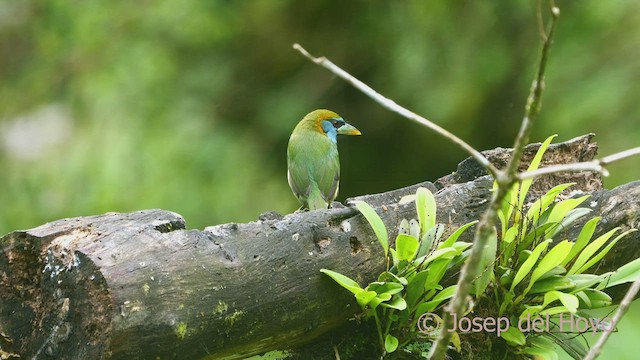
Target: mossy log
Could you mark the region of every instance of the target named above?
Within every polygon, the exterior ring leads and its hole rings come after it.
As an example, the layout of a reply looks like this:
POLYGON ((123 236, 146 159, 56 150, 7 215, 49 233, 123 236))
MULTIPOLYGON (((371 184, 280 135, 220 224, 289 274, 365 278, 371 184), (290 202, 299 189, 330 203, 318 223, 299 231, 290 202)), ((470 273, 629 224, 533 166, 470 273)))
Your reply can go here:
MULTIPOLYGON (((257 222, 213 226, 202 230, 188 230, 182 216, 165 210, 150 210, 66 219, 52 222, 30 230, 11 232, 0 239, 0 351, 34 359, 199 359, 240 359, 270 350, 300 347, 345 324, 359 309, 352 296, 318 271, 327 268, 343 273, 363 283, 374 279, 384 268, 382 250, 368 225, 353 207, 335 207, 331 209, 280 216, 274 213, 263 214, 257 222)), ((436 193, 439 221, 451 229, 477 218, 488 202, 492 182, 472 160, 466 160, 455 173, 434 183, 424 183, 386 193, 359 197, 375 206, 392 235, 402 218, 415 218, 414 204, 398 205, 401 196, 414 193, 417 186, 426 186, 436 193)), ((637 227, 640 214, 640 181, 603 191, 599 175, 591 173, 577 173, 541 178, 533 188, 538 194, 559 183, 576 182, 573 190, 591 193, 590 205, 594 214, 604 217, 596 231, 601 234, 614 227, 637 227)), ((590 160, 597 152, 589 134, 551 147, 542 163, 547 164, 590 160)), ((633 233, 621 242, 603 261, 599 270, 606 271, 639 256, 638 233, 633 233)), ((497 149, 486 153, 499 166, 509 155, 510 149, 497 149)), ((522 158, 526 163, 538 146, 530 145, 522 158)), ((579 230, 580 223, 565 231, 569 238, 579 230)), ((343 345, 350 341, 344 337, 339 340, 343 345)))

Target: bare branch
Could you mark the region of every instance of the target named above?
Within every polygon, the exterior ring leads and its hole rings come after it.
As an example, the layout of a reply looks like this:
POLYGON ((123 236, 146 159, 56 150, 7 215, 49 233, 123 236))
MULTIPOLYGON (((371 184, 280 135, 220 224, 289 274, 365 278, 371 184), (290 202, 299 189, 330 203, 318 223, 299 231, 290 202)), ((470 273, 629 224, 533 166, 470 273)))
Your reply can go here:
POLYGON ((300 45, 296 43, 292 47, 313 62, 325 68, 334 74, 346 81, 385 108, 429 128, 458 145, 473 157, 494 177, 498 174, 499 170, 492 165, 487 158, 478 151, 458 137, 438 125, 415 113, 399 105, 392 100, 382 95, 361 81, 351 75, 324 57, 314 57, 300 45))
POLYGON ((622 317, 626 312, 640 289, 640 277, 638 277, 629 289, 618 307, 610 325, 600 337, 596 343, 590 350, 583 360, 595 360, 600 354, 604 345, 622 317))
POLYGON ((498 184, 498 189, 493 195, 488 209, 483 214, 477 228, 470 254, 461 271, 456 291, 444 313, 442 326, 438 337, 434 343, 429 356, 429 360, 438 360, 443 359, 446 353, 453 333, 449 331, 453 326, 453 314, 460 316, 465 312, 467 304, 467 298, 471 290, 473 281, 480 271, 480 259, 496 222, 497 212, 512 183, 517 180, 516 172, 524 147, 528 140, 534 121, 537 117, 541 104, 541 97, 544 86, 544 76, 549 52, 556 23, 560 13, 558 7, 551 7, 552 19, 549 32, 544 40, 537 74, 532 86, 525 109, 525 114, 513 148, 513 154, 505 170, 495 174, 494 178, 498 184))

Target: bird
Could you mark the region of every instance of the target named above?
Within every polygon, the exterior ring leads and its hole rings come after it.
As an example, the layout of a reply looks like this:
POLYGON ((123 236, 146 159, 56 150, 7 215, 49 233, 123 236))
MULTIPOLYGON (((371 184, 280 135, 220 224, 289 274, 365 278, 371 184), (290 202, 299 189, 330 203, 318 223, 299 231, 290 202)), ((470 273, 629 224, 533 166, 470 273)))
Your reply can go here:
POLYGON ((311 211, 321 209, 327 209, 338 194, 340 174, 340 167, 337 140, 337 135, 361 135, 360 131, 348 123, 335 112, 324 109, 317 109, 307 114, 295 127, 289 139, 287 151, 287 176, 289 185, 293 193, 301 204, 300 210, 307 209, 311 211))

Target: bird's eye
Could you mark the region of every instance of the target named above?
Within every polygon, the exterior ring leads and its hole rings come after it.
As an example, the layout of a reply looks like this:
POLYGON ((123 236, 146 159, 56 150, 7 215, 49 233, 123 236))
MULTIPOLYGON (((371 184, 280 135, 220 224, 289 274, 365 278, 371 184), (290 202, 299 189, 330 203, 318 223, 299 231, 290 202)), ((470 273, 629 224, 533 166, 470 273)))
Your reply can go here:
POLYGON ((334 120, 336 119, 332 120, 332 125, 336 128, 340 128, 343 124, 344 126, 344 122, 339 120, 334 120))

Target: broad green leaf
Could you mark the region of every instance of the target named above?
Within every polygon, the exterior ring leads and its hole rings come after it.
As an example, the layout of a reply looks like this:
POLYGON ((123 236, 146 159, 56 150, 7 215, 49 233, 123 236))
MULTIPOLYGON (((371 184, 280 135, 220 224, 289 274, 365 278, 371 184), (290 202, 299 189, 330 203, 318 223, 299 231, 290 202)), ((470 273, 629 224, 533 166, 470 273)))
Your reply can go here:
POLYGON ((554 290, 562 290, 571 289, 575 287, 575 283, 565 276, 556 275, 549 278, 542 280, 537 281, 531 288, 529 291, 530 294, 534 294, 546 292, 554 290))
POLYGON ((561 292, 559 291, 550 291, 544 294, 544 300, 542 306, 544 308, 552 302, 556 300, 559 300, 569 312, 574 313, 576 312, 579 305, 578 299, 575 295, 561 292))
POLYGON ((513 291, 516 286, 526 277, 534 266, 541 254, 547 247, 552 240, 548 239, 537 245, 518 270, 511 285, 510 291, 514 292, 513 291))
MULTIPOLYGON (((505 234, 506 230, 509 226, 509 222, 515 209, 517 205, 518 196, 519 188, 520 183, 514 183, 509 190, 504 199, 501 205, 501 209, 497 212, 501 222, 501 234, 505 234)), ((497 189, 497 184, 494 180, 492 192, 497 189)))
POLYGON ((427 256, 424 256, 415 260, 413 264, 420 265, 425 265, 439 258, 452 259, 457 253, 457 249, 453 247, 449 247, 447 248, 437 249, 427 256))
POLYGON ((557 307, 553 307, 546 309, 545 309, 539 312, 540 316, 544 316, 548 315, 550 316, 562 313, 567 313, 571 312, 564 306, 555 306, 557 307))
POLYGON ((384 250, 385 256, 386 259, 389 250, 388 239, 388 235, 387 230, 381 218, 370 205, 363 201, 355 201, 354 203, 356 207, 363 215, 367 220, 372 228, 377 238, 384 250))
POLYGON ((478 220, 467 223, 461 226, 449 236, 446 240, 442 242, 438 245, 438 249, 441 249, 447 247, 451 247, 465 231, 466 230, 470 227, 478 223, 478 220))
POLYGON ((432 228, 435 224, 436 220, 436 204, 435 199, 432 193, 427 189, 423 187, 419 187, 416 192, 416 210, 418 215, 418 219, 420 224, 421 236, 427 233, 428 230, 432 228))
POLYGON ((608 274, 597 275, 593 274, 573 274, 566 277, 574 283, 575 283, 575 288, 571 292, 573 293, 578 292, 584 289, 592 287, 597 284, 603 281, 608 274))
POLYGON ((581 197, 568 199, 559 202, 554 205, 546 221, 546 222, 551 223, 560 223, 569 212, 574 209, 586 200, 591 195, 586 195, 581 197))
POLYGON ((577 271, 579 273, 583 273, 602 259, 621 238, 632 232, 637 231, 637 229, 631 229, 619 235, 613 240, 601 251, 597 255, 592 258, 577 271))
POLYGON ((635 281, 640 275, 640 258, 638 258, 624 265, 612 274, 606 284, 606 287, 609 287, 629 282, 635 281))
POLYGON ((520 319, 525 318, 530 318, 534 316, 540 312, 543 308, 541 305, 531 306, 524 305, 527 306, 525 310, 521 313, 519 317, 520 319))
POLYGON ((452 260, 452 259, 441 258, 437 259, 430 263, 429 268, 428 266, 429 272, 425 285, 427 287, 433 287, 433 285, 439 284, 447 269, 452 260))
POLYGON ((516 227, 510 227, 503 236, 502 241, 508 244, 512 242, 516 237, 518 234, 518 228, 516 227))
POLYGON ((400 297, 402 296, 395 295, 394 297, 393 295, 392 301, 388 302, 389 303, 384 302, 380 305, 384 307, 396 309, 401 311, 406 309, 407 308, 407 304, 404 298, 400 297))
POLYGON ((425 292, 425 283, 429 274, 432 269, 428 269, 419 272, 415 275, 406 287, 406 299, 408 306, 412 307, 416 305, 420 298, 425 292))
MULTIPOLYGON (((543 213, 545 213, 549 207, 555 200, 557 196, 567 188, 576 183, 567 183, 558 185, 550 189, 547 193, 543 195, 531 205, 527 211, 527 219, 530 220, 523 223, 521 235, 527 234, 527 224, 530 223, 534 226, 543 225, 539 224, 539 220, 543 213)), ((551 226, 545 227, 547 228, 551 226)))
POLYGON ((581 292, 589 298, 590 308, 599 308, 608 306, 612 304, 612 298, 607 294, 601 291, 593 289, 585 289, 581 292))
MULTIPOLYGON (((539 166, 543 156, 554 137, 558 135, 552 135, 545 140, 540 146, 534 157, 531 162, 527 170, 528 171, 536 170, 539 166)), ((531 179, 526 179, 521 182, 519 194, 518 205, 518 209, 522 209, 526 197, 530 187, 533 181, 532 177, 531 179)), ((516 216, 518 215, 516 212, 516 216)))
POLYGON ((478 268, 479 274, 474 283, 476 298, 481 296, 494 276, 494 266, 496 261, 497 243, 497 231, 494 226, 491 233, 488 236, 486 243, 482 251, 478 268))
POLYGON ((506 331, 500 333, 500 337, 504 339, 508 343, 513 346, 522 346, 526 344, 526 339, 524 334, 515 326, 509 326, 506 331))
POLYGON ((575 242, 575 245, 571 249, 569 253, 561 263, 564 266, 572 260, 581 251, 585 248, 589 242, 601 217, 594 217, 594 218, 585 223, 582 228, 575 242))
POLYGON ((388 293, 383 293, 385 294, 380 294, 370 301, 368 305, 374 310, 378 307, 377 306, 384 302, 391 300, 392 296, 392 295, 388 293))
POLYGON ((389 271, 384 271, 379 275, 378 280, 380 282, 396 282, 406 286, 408 284, 408 280, 404 277, 400 277, 389 271))
POLYGON ((538 225, 538 220, 543 212, 545 212, 550 205, 551 205, 558 195, 570 186, 574 185, 576 183, 566 183, 555 186, 551 189, 545 194, 535 201, 529 208, 526 215, 528 220, 535 225, 538 225))
POLYGON ((320 269, 320 272, 324 273, 329 276, 333 279, 340 285, 351 292, 355 294, 360 293, 363 289, 359 285, 359 284, 350 278, 346 276, 331 270, 325 269, 320 269))
POLYGON ((564 267, 557 265, 547 272, 545 273, 537 280, 538 282, 550 277, 557 275, 562 275, 566 273, 566 269, 564 267))
POLYGON ((591 213, 592 211, 591 209, 583 208, 575 208, 568 213, 560 222, 557 226, 550 228, 547 232, 545 236, 548 238, 554 238, 558 234, 565 231, 570 228, 571 225, 578 219, 591 213))
POLYGON ((436 294, 431 301, 426 302, 426 308, 427 312, 431 312, 435 310, 444 300, 450 299, 454 295, 458 285, 451 285, 436 294))
POLYGON ((405 288, 402 284, 395 282, 372 282, 364 289, 370 291, 375 291, 379 295, 387 293, 391 295, 401 292, 405 288))
POLYGON ((564 240, 553 247, 540 261, 533 271, 527 287, 524 291, 524 294, 529 293, 528 292, 538 279, 558 265, 560 264, 573 245, 573 243, 568 241, 569 240, 564 240))
POLYGON ((385 338, 385 345, 384 343, 386 353, 393 353, 398 348, 398 344, 399 342, 397 338, 390 334, 387 334, 385 338))
POLYGON ((355 294, 356 299, 359 305, 364 308, 367 304, 377 296, 377 293, 374 291, 371 291, 363 290, 355 294))
POLYGON ((404 260, 411 261, 416 254, 419 246, 419 241, 414 237, 409 235, 399 234, 396 239, 396 250, 399 260, 404 260))
POLYGON ((579 272, 579 271, 597 250, 601 248, 608 239, 616 232, 621 228, 617 227, 606 233, 590 243, 581 251, 571 269, 568 272, 568 276, 579 272))

